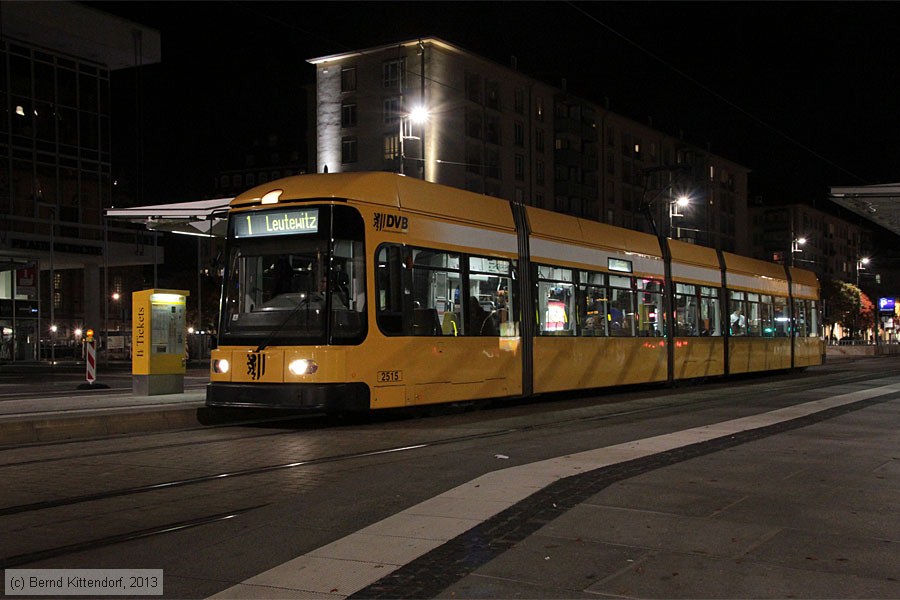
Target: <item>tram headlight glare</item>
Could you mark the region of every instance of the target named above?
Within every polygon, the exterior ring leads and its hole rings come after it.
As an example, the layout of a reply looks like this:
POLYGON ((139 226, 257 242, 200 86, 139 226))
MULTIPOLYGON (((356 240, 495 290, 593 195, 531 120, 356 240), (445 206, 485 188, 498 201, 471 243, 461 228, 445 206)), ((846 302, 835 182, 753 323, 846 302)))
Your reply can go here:
POLYGON ((316 372, 318 367, 314 360, 302 359, 295 359, 289 365, 289 371, 295 375, 301 375, 312 374, 316 372))
POLYGON ((226 359, 218 359, 214 361, 214 371, 220 374, 224 374, 228 372, 230 368, 230 362, 226 359))

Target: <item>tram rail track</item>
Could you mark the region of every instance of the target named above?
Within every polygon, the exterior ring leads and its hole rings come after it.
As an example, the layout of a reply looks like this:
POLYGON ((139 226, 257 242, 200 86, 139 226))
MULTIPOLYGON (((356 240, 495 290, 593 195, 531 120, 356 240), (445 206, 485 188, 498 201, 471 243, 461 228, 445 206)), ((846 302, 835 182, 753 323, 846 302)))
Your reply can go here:
MULTIPOLYGON (((501 428, 496 430, 437 439, 399 446, 361 451, 260 466, 126 488, 70 497, 4 507, 0 507, 0 517, 45 509, 192 485, 231 478, 262 474, 288 469, 370 457, 495 437, 571 425, 575 423, 588 423, 663 411, 686 405, 697 407, 704 404, 725 402, 721 397, 711 397, 689 403, 674 401, 653 406, 636 408, 590 416, 583 416, 561 419, 520 427, 501 428)), ((786 382, 772 390, 777 392, 788 388, 795 393, 821 387, 821 382, 798 385, 794 382, 786 382)), ((132 449, 120 452, 112 451, 82 455, 76 458, 85 458, 126 453, 144 452, 163 447, 157 446, 132 449)), ((32 461, 3 464, 0 468, 45 462, 71 460, 73 456, 53 458, 48 461, 32 461)), ((856 375, 844 378, 840 383, 845 384, 871 379, 869 375, 856 375)), ((209 440, 200 443, 186 442, 180 446, 191 446, 201 444, 223 443, 224 440, 209 440)), ((275 436, 296 434, 295 430, 266 434, 275 436)), ((732 402, 739 401, 741 396, 732 394, 727 401, 732 402)), ((242 437, 224 439, 228 443, 240 441, 242 437)), ((741 395, 754 394, 752 390, 741 395)), ((265 437, 253 435, 244 437, 265 437)), ((164 448, 172 448, 171 443, 164 448)))
MULTIPOLYGON (((752 386, 724 398, 714 389, 704 390, 705 397, 688 402, 678 401, 679 394, 675 393, 673 401, 651 406, 642 406, 587 416, 576 416, 511 427, 503 427, 483 432, 425 440, 419 443, 364 450, 275 464, 270 464, 155 483, 7 506, 0 509, 0 519, 77 505, 83 505, 129 496, 171 490, 231 479, 323 464, 364 459, 443 446, 556 428, 661 413, 684 406, 696 408, 727 402, 734 403, 760 392, 752 386)), ((269 505, 264 503, 165 523, 156 523, 146 527, 103 535, 91 539, 54 544, 50 539, 44 548, 16 553, 0 558, 0 569, 29 564, 38 561, 100 548, 133 540, 151 537, 230 519, 269 505)), ((832 374, 824 378, 818 377, 803 382, 795 380, 766 384, 769 392, 799 394, 821 387, 851 384, 872 379, 870 374, 832 374)), ((151 450, 147 447, 125 451, 131 453, 151 450)), ((285 431, 272 435, 293 434, 297 431, 285 431)), ((241 438, 231 438, 225 442, 238 442, 241 438)))

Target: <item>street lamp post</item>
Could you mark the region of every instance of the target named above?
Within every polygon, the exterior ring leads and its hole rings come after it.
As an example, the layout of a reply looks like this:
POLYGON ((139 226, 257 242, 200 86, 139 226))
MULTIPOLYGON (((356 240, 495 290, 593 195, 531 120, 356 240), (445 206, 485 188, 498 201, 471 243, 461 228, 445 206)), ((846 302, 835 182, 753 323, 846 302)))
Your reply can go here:
MULTIPOLYGON (((868 264, 869 264, 870 260, 868 257, 862 257, 857 261, 856 266, 856 286, 859 290, 860 282, 860 271, 865 269, 868 264)), ((861 300, 859 307, 857 310, 857 321, 860 317, 861 306, 861 300)), ((876 340, 877 338, 877 322, 876 324, 876 340)), ((861 326, 859 329, 861 330, 861 326)), ((861 294, 861 288, 860 291, 861 294)))

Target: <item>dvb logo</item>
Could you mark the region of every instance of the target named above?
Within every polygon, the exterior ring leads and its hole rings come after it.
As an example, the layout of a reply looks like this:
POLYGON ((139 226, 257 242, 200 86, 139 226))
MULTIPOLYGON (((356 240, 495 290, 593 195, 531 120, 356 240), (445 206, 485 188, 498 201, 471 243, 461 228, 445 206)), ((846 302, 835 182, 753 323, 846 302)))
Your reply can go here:
POLYGON ((374 227, 377 231, 390 230, 400 233, 405 233, 408 229, 408 218, 404 216, 391 214, 379 213, 375 213, 374 220, 374 227))

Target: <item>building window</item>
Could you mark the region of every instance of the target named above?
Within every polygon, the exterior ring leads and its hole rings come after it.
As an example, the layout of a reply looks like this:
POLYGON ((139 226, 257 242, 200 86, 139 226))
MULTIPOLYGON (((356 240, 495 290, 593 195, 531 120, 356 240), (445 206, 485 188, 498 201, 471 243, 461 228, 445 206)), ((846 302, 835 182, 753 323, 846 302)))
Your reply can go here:
POLYGON ((497 179, 502 179, 501 170, 501 164, 499 151, 496 149, 487 148, 485 154, 486 177, 497 179))
POLYGON ((356 67, 348 67, 346 68, 342 68, 341 73, 341 92, 351 92, 356 91, 357 87, 356 78, 356 67))
POLYGON ((535 131, 535 147, 537 151, 543 153, 545 150, 544 131, 539 129, 535 131))
POLYGON ((497 110, 501 110, 500 89, 499 83, 495 82, 486 82, 486 106, 491 109, 497 110))
POLYGON ((627 132, 624 132, 621 137, 622 147, 622 154, 626 156, 630 155, 633 151, 631 134, 627 132))
POLYGON ((342 152, 342 163, 346 164, 349 163, 356 163, 358 159, 357 152, 357 137, 344 137, 342 140, 342 144, 341 148, 342 152))
POLYGON ((388 134, 383 137, 383 145, 384 151, 383 158, 388 161, 396 160, 399 155, 399 134, 388 134))
POLYGON ((466 148, 466 171, 475 174, 481 174, 482 162, 481 150, 479 145, 469 143, 466 148))
POLYGON ((383 122, 386 124, 391 124, 395 123, 399 120, 401 112, 400 102, 400 98, 396 97, 384 99, 383 106, 383 122))
POLYGON ((341 122, 342 127, 355 127, 357 124, 357 104, 346 104, 342 105, 341 122))
POLYGON ((406 85, 405 62, 405 58, 402 58, 385 62, 382 66, 382 75, 383 87, 389 89, 402 89, 406 85))
POLYGON ((524 156, 520 154, 515 154, 515 178, 519 181, 523 181, 525 177, 525 161, 524 156))
POLYGON ((536 117, 538 121, 544 121, 544 111, 543 98, 537 96, 536 101, 536 117))
POLYGON ((486 120, 485 135, 485 140, 490 143, 500 145, 501 143, 501 129, 499 117, 493 117, 489 116, 486 120))
POLYGON ((535 170, 536 183, 539 185, 544 185, 545 181, 545 166, 542 160, 536 161, 535 170))
POLYGON ((466 90, 466 97, 471 101, 479 103, 481 102, 481 80, 479 75, 474 73, 466 73, 466 78, 465 82, 466 90))
POLYGON ((482 118, 480 109, 471 109, 466 111, 466 135, 473 138, 480 139, 482 138, 482 118))
POLYGON ((515 144, 520 147, 524 146, 524 125, 522 122, 516 121, 514 125, 515 144))
POLYGON ((514 93, 514 109, 516 113, 520 114, 524 114, 524 90, 521 88, 515 88, 514 93))

